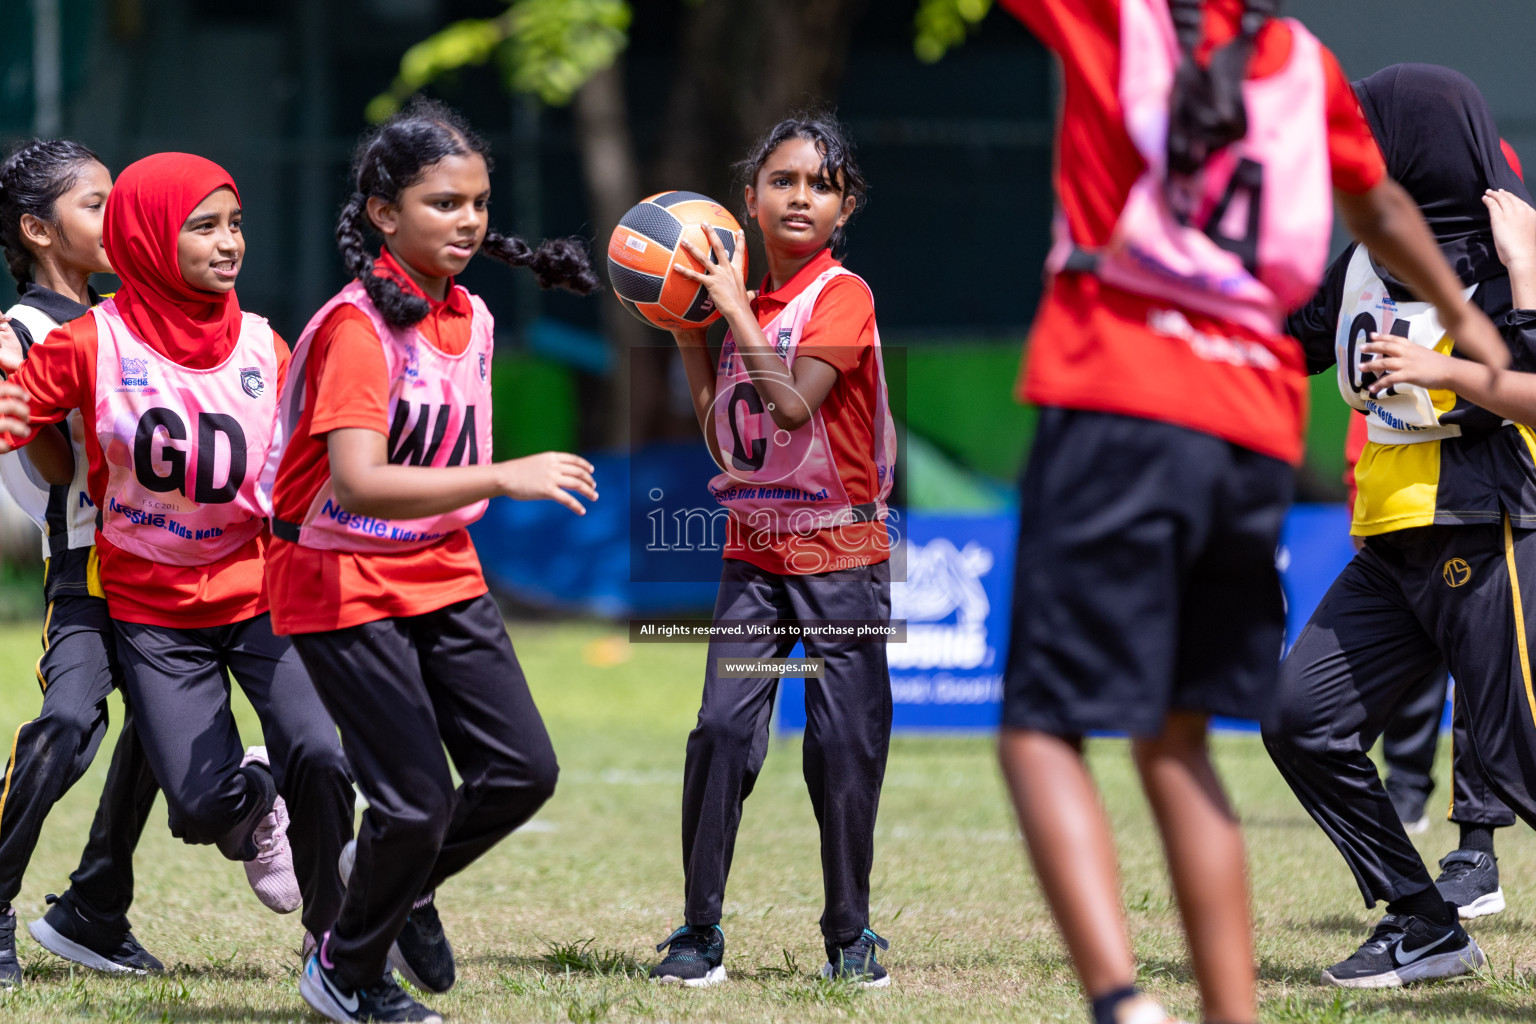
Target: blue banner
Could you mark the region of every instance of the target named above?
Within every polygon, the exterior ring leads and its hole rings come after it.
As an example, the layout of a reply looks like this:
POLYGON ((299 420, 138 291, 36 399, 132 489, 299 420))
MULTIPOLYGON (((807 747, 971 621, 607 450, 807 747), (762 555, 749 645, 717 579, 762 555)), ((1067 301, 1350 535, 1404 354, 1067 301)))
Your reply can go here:
MULTIPOLYGON (((892 583, 892 618, 907 621, 907 642, 888 646, 895 730, 988 730, 997 728, 1000 713, 1001 678, 1006 656, 1016 525, 1013 515, 946 515, 914 511, 893 533, 906 545, 906 581, 892 583)), ((790 679, 783 682, 779 700, 780 726, 793 732, 805 728, 804 680, 790 679)))

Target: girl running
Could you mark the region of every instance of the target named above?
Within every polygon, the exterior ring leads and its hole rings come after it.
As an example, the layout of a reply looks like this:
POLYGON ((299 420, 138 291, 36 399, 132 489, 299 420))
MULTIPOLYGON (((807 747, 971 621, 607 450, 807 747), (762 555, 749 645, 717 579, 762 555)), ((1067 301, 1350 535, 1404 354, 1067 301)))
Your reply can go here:
MULTIPOLYGON (((1349 249, 1334 263, 1316 297, 1290 320, 1315 372, 1335 366, 1344 400, 1366 416, 1370 438, 1357 465, 1352 530, 1363 546, 1329 589, 1282 666, 1276 702, 1263 727, 1266 746, 1297 797, 1344 855, 1368 907, 1384 901, 1388 911, 1356 953, 1322 972, 1325 984, 1373 988, 1470 973, 1484 957, 1457 920, 1502 905, 1491 826, 1511 822, 1509 811, 1536 825, 1536 741, 1525 633, 1536 626, 1519 592, 1536 556, 1533 433, 1502 403, 1504 382, 1519 386, 1525 374, 1453 373, 1454 384, 1392 380, 1400 360, 1416 361, 1419 346, 1450 348, 1441 321, 1382 262, 1383 252, 1362 246, 1349 249), (1367 752, 1418 682, 1444 663, 1456 680, 1457 758, 1477 767, 1458 774, 1452 817, 1462 825, 1459 848, 1444 857, 1438 886, 1409 840, 1367 752), (1379 364, 1376 331, 1407 339, 1379 364), (1476 385, 1484 378, 1498 383, 1492 392, 1476 385)), ((1536 335, 1531 329, 1530 240, 1490 219, 1488 204, 1526 207, 1527 192, 1504 154, 1488 105, 1473 83, 1451 69, 1411 64, 1386 68, 1355 86, 1388 167, 1420 206, 1472 305, 1497 318, 1510 352, 1527 359, 1536 335)))
MULTIPOLYGON (((44 700, 39 715, 17 728, 0 801, 0 985, 18 985, 21 976, 14 943, 15 916, 12 907, 48 812, 89 767, 108 726, 107 696, 122 681, 94 548, 96 507, 88 497, 82 414, 76 409, 55 430, 64 441, 61 486, 50 486, 28 452, 0 455, 0 481, 43 530, 46 614, 43 654, 36 669, 44 700)), ((101 300, 88 284, 92 273, 111 273, 102 242, 104 208, 113 183, 107 170, 93 152, 72 141, 33 139, 18 146, 0 167, 0 243, 21 298, 7 313, 22 354, 60 326, 87 314, 101 300)), ((126 915, 133 892, 132 856, 158 787, 133 725, 130 706, 124 719, 88 843, 68 889, 30 929, 38 942, 55 953, 98 970, 143 973, 163 966, 134 939, 126 915)))
MULTIPOLYGON (((729 326, 718 359, 711 356, 703 330, 674 332, 707 446, 723 471, 709 484, 714 497, 731 512, 714 622, 889 622, 890 574, 885 502, 891 491, 896 450, 871 291, 839 262, 847 223, 864 197, 865 183, 841 126, 829 115, 813 115, 780 121, 742 164, 746 212, 761 230, 769 271, 755 294, 744 281, 744 238, 683 241, 705 271, 678 270, 704 285, 729 326)), ((869 891, 876 815, 889 745, 892 709, 885 643, 806 638, 806 656, 824 659, 825 677, 807 680, 804 773, 820 830, 825 904, 820 924, 828 960, 822 973, 872 987, 890 984, 875 954, 889 945, 869 928, 869 891)), ((777 678, 718 675, 720 660, 785 657, 796 639, 772 636, 746 641, 710 640, 701 710, 687 743, 682 814, 686 922, 657 947, 670 950, 650 976, 665 983, 704 987, 726 980, 721 912, 741 813, 763 764, 777 678)))
POLYGON ((576 455, 549 453, 497 463, 491 461, 492 320, 483 302, 453 281, 479 250, 512 266, 530 266, 541 284, 589 294, 598 284, 580 244, 553 240, 534 250, 519 239, 488 231, 489 157, 486 145, 457 114, 438 104, 418 101, 361 142, 354 161, 354 190, 336 228, 341 255, 354 279, 313 317, 301 336, 282 403, 284 442, 274 495, 276 536, 269 575, 277 631, 291 636, 340 730, 368 808, 342 871, 351 877, 338 920, 306 963, 299 991, 314 1010, 335 1021, 437 1021, 441 1018, 399 989, 388 972, 394 966, 421 990, 445 992, 455 981, 455 964, 434 905, 435 889, 533 816, 555 790, 556 758, 466 531, 494 496, 555 500, 584 515, 575 495, 597 500, 590 464, 576 455), (382 236, 384 247, 373 256, 366 234, 382 236), (454 788, 449 758, 464 782, 454 788))
POLYGON ((199 156, 163 152, 128 166, 107 201, 104 230, 106 256, 123 283, 119 293, 36 344, 12 379, 30 394, 33 426, 61 422, 78 408, 82 418, 89 496, 99 511, 95 547, 120 664, 141 743, 167 798, 171 831, 189 843, 214 844, 229 859, 243 861, 256 893, 273 909, 291 911, 302 901, 304 927, 317 936, 335 920, 343 893, 335 862, 351 833, 354 798, 336 732, 289 643, 272 634, 263 581, 269 475, 263 473, 276 423, 276 392, 287 363, 287 348, 261 318, 241 311, 234 290, 245 250, 239 194, 227 171, 199 156), (261 721, 267 746, 244 751, 229 704, 229 675, 239 682, 261 721))
POLYGON ((1165 847, 1207 1021, 1246 1024, 1256 1018, 1255 973, 1241 831, 1206 750, 1209 716, 1259 717, 1273 688, 1284 617, 1274 555, 1301 450, 1306 388, 1302 351, 1284 332, 1284 315, 1306 301, 1323 277, 1329 233, 1329 185, 1350 228, 1436 307, 1460 349, 1491 362, 1508 355, 1487 317, 1469 306, 1410 198, 1390 178, 1349 86, 1332 55, 1298 22, 1276 20, 1269 0, 1002 0, 1061 60, 1065 88, 1057 141, 1058 233, 1050 284, 1031 333, 1022 397, 1044 406, 1021 488, 1020 528, 1000 756, 1028 849, 1098 1024, 1155 1024, 1172 1018, 1137 990, 1109 825, 1083 756, 1084 736, 1095 730, 1130 732, 1134 758, 1165 847))

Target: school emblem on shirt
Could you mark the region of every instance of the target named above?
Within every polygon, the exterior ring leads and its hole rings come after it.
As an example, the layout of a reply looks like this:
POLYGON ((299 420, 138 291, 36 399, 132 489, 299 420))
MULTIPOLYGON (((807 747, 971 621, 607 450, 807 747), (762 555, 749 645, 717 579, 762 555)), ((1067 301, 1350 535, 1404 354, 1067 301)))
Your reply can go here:
POLYGON ((1458 557, 1450 558, 1445 564, 1442 573, 1445 583, 1452 588, 1456 588, 1465 584, 1470 580, 1471 572, 1470 567, 1467 562, 1458 557))
POLYGON ((792 328, 779 328, 777 335, 777 340, 775 348, 776 354, 782 358, 787 355, 793 334, 792 328))
POLYGON ((265 392, 265 382, 259 367, 240 368, 240 381, 243 389, 251 398, 258 398, 265 392))

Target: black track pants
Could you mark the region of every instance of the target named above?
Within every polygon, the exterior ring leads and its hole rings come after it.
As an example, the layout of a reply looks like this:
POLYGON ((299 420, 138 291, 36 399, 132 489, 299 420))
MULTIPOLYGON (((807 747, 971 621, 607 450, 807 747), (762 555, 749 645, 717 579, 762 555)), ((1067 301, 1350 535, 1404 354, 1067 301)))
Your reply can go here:
POLYGON ((368 803, 359 831, 354 872, 326 951, 343 984, 354 987, 375 984, 384 972, 386 957, 416 899, 468 865, 534 815, 554 792, 558 771, 555 754, 493 599, 484 596, 418 616, 384 619, 336 631, 293 635, 292 639, 339 729, 360 790, 368 803), (448 756, 464 781, 455 789, 448 756))
MULTIPOLYGON (((826 941, 843 945, 868 927, 875 824, 891 734, 892 702, 885 644, 806 639, 805 656, 825 658, 825 677, 806 681, 807 724, 803 747, 803 770, 820 831, 825 904, 820 926, 826 941)), ((687 741, 682 816, 687 923, 698 925, 718 924, 744 801, 752 791, 765 758, 776 678, 719 677, 717 658, 786 658, 795 644, 791 639, 711 640, 699 719, 687 741)), ((890 567, 888 562, 814 575, 799 576, 774 574, 740 560, 727 559, 713 619, 753 622, 831 620, 889 621, 890 612, 890 567)))

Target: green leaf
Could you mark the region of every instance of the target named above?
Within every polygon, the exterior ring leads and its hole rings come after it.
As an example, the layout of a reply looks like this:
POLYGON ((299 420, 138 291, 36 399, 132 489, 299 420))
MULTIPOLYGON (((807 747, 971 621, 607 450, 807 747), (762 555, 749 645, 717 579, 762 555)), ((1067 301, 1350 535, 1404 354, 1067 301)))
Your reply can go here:
POLYGON ((481 65, 494 58, 505 83, 511 91, 536 95, 547 105, 565 105, 592 75, 609 66, 626 47, 632 12, 627 0, 510 0, 507 11, 495 18, 457 21, 409 48, 401 58, 399 70, 389 89, 369 102, 366 112, 370 121, 379 122, 393 114, 410 95, 444 75, 464 67, 481 65))
POLYGON ((986 16, 992 5, 992 0, 922 0, 914 17, 914 50, 919 59, 927 63, 937 62, 951 49, 963 43, 968 35, 986 16))

